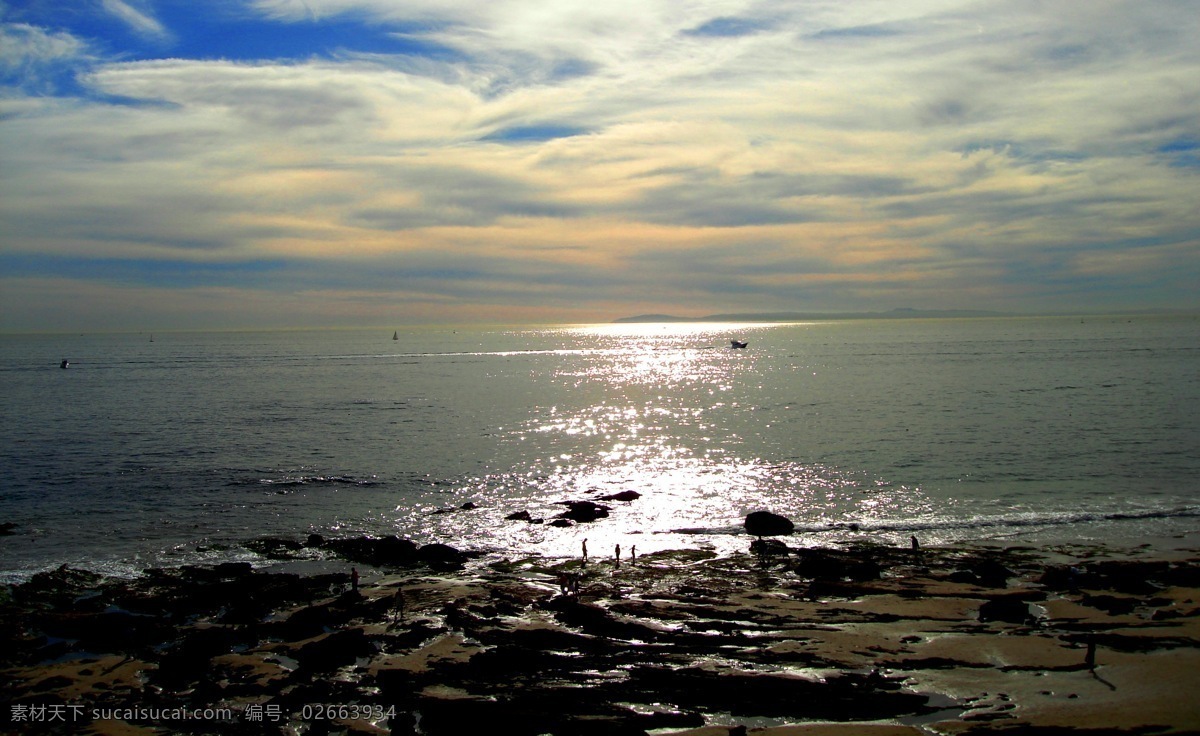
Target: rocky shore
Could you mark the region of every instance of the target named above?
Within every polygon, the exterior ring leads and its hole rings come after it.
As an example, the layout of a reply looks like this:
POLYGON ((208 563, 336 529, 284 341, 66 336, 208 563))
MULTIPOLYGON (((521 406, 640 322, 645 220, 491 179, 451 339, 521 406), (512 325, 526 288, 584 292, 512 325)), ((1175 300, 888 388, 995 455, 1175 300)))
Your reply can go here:
POLYGON ((682 550, 619 560, 488 559, 443 545, 416 545, 401 539, 259 540, 259 553, 282 558, 315 545, 346 561, 344 572, 306 575, 265 571, 244 563, 151 570, 135 580, 105 579, 84 570, 61 568, 0 592, 3 730, 16 733, 189 734, 297 733, 498 734, 878 734, 1200 734, 1200 555, 1094 549, 907 548, 791 549, 779 543, 756 546, 765 555, 682 550))

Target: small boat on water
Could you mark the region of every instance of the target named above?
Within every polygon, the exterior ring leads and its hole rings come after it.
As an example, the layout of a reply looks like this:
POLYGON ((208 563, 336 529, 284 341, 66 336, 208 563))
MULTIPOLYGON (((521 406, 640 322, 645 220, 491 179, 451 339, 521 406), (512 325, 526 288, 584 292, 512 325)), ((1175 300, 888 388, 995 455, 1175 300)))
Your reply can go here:
POLYGON ((394 341, 398 340, 398 331, 395 331, 392 338, 394 341))
POLYGON ((731 349, 743 349, 748 347, 748 341, 731 340, 731 349))
POLYGON ((60 364, 60 368, 62 369, 66 369, 70 367, 70 363, 68 359, 63 359, 60 364))

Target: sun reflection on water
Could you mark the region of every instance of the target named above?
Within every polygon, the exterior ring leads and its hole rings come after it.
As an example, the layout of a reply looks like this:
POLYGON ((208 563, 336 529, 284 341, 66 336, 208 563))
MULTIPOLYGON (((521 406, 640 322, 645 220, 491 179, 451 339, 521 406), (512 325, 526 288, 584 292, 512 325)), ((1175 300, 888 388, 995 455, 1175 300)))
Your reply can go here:
POLYGON ((543 376, 542 401, 528 408, 528 418, 497 435, 514 464, 468 482, 459 490, 481 507, 469 518, 443 514, 433 521, 450 536, 485 517, 490 537, 498 547, 561 556, 579 554, 584 538, 596 553, 635 546, 644 552, 702 544, 741 550, 748 542, 740 532, 745 513, 766 508, 793 518, 801 533, 819 534, 848 519, 884 519, 897 508, 913 508, 910 489, 898 488, 881 479, 797 459, 763 459, 747 448, 746 435, 763 431, 755 403, 757 385, 755 341, 772 325, 684 324, 600 325, 561 329, 580 350, 575 359, 556 363, 543 376), (587 500, 611 507, 608 518, 561 528, 550 523, 567 509, 561 502, 587 500), (543 524, 509 520, 505 516, 523 510, 543 524), (605 499, 630 490, 641 495, 632 501, 605 499), (731 339, 750 340, 749 349, 731 349, 731 339))

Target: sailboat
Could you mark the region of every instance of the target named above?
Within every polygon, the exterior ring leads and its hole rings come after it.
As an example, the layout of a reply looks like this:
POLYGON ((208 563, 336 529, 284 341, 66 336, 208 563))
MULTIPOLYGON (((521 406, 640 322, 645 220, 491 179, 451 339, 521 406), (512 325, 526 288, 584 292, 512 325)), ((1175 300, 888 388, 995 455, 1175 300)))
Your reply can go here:
POLYGON ((392 338, 394 341, 398 340, 398 331, 395 331, 392 338))

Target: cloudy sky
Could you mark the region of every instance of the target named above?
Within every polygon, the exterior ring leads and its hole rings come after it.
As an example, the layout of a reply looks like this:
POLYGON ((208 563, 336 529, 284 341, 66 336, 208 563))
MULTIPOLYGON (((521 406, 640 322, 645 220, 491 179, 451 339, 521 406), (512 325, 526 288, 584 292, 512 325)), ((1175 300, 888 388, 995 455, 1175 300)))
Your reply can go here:
POLYGON ((1200 307, 1200 2, 1182 0, 219 0, 0 0, 0 330, 95 329, 606 321, 631 314, 962 308, 1032 311, 1200 307))

